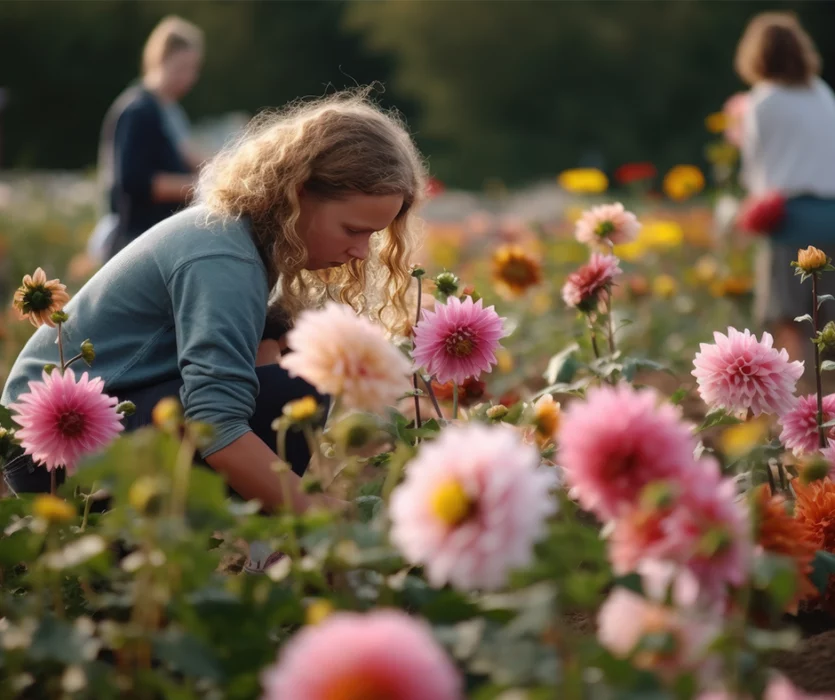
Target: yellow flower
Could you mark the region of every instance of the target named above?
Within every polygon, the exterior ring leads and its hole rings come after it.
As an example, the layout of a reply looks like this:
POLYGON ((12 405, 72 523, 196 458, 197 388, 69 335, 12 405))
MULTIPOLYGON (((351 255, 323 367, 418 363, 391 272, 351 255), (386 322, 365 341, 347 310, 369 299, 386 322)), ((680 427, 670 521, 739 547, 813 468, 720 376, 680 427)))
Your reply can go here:
POLYGON ((684 233, 681 225, 674 221, 662 220, 646 222, 639 233, 639 241, 648 248, 655 249, 666 249, 678 247, 684 242, 684 233))
POLYGON ((47 280, 44 270, 39 267, 33 275, 25 275, 22 281, 22 285, 17 289, 14 295, 13 305, 20 320, 28 319, 36 328, 44 325, 54 327, 55 323, 51 319, 52 314, 62 310, 69 300, 69 296, 64 285, 57 279, 47 280))
POLYGON ((318 410, 318 404, 313 396, 306 396, 302 398, 288 403, 284 406, 283 411, 284 415, 288 417, 295 422, 303 422, 314 418, 318 410))
POLYGON ((677 293, 678 285, 675 279, 671 276, 667 274, 663 274, 656 277, 653 281, 652 290, 653 288, 653 294, 661 298, 672 298, 677 293))
POLYGON ((613 254, 620 259, 629 262, 635 261, 641 258, 647 252, 648 248, 642 241, 639 233, 639 237, 637 240, 613 246, 613 254))
POLYGON ((728 120, 727 115, 723 112, 716 112, 709 115, 705 118, 705 125, 707 130, 711 133, 717 134, 725 131, 728 126, 728 120))
POLYGON ((179 400, 174 397, 166 397, 157 403, 152 411, 152 420, 155 426, 166 431, 173 432, 179 428, 182 420, 182 408, 179 400))
POLYGON ((333 613, 335 608, 329 600, 321 598, 310 602, 306 609, 306 624, 311 625, 316 625, 324 620, 333 613))
POLYGON ((146 475, 138 478, 131 486, 128 492, 128 502, 134 509, 140 513, 154 513, 158 511, 161 505, 162 499, 162 495, 165 489, 164 482, 158 477, 146 475))
POLYGON ((498 368, 502 373, 508 373, 512 371, 514 367, 514 362, 512 354, 506 349, 500 347, 496 352, 498 368))
POLYGON ((554 400, 553 396, 549 394, 544 394, 534 405, 534 410, 533 421, 537 442, 542 446, 555 440, 561 417, 561 409, 560 404, 554 400))
POLYGON ((663 183, 663 188, 666 194, 672 199, 679 201, 686 200, 701 191, 705 185, 705 179, 701 171, 697 167, 690 165, 679 165, 674 167, 665 175, 663 183))
POLYGON ((805 250, 801 249, 798 252, 797 266, 805 272, 810 273, 817 271, 824 267, 829 263, 829 259, 823 251, 812 246, 808 246, 805 250))
POLYGON ((708 254, 698 259, 694 267, 695 276, 698 281, 703 284, 708 284, 716 279, 718 272, 718 265, 716 259, 708 254))
POLYGON ((76 515, 76 509, 70 504, 64 500, 50 494, 44 494, 36 497, 33 503, 33 514, 49 523, 70 522, 76 515))
POLYGON ((561 187, 569 192, 577 194, 598 194, 606 191, 608 187, 608 180, 606 176, 602 171, 592 168, 580 168, 567 170, 561 173, 558 178, 558 182, 561 187))
POLYGON ((497 289, 504 297, 515 298, 520 296, 531 287, 541 283, 541 265, 537 258, 527 252, 520 245, 504 245, 497 249, 493 256, 493 277, 496 283, 497 289))
POLYGON ((719 439, 721 449, 730 459, 735 459, 745 455, 764 441, 768 434, 769 428, 768 421, 758 418, 732 426, 724 430, 719 439))
POLYGON ((449 526, 456 526, 466 519, 470 513, 472 505, 468 496, 462 485, 457 481, 452 480, 440 485, 432 495, 431 508, 435 515, 449 526))
POLYGON ((735 296, 740 296, 749 293, 753 286, 753 280, 751 276, 747 275, 738 275, 725 278, 722 282, 722 295, 735 296))

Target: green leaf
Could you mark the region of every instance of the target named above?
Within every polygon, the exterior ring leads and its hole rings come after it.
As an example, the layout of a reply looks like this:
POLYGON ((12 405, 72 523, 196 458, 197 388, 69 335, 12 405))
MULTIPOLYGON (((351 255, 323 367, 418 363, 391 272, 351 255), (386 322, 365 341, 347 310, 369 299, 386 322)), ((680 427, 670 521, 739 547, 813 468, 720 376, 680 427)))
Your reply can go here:
POLYGON ((223 675, 219 661, 214 655, 212 649, 196 638, 181 631, 169 628, 155 637, 153 641, 154 652, 162 661, 183 674, 197 678, 205 678, 216 681, 223 680, 223 675))
POLYGON ((83 653, 83 641, 75 628, 69 622, 51 617, 44 617, 33 636, 29 652, 30 658, 37 661, 54 661, 68 665, 80 663, 84 660, 83 653))
POLYGON ((821 371, 830 371, 835 370, 835 361, 826 360, 821 363, 821 371))
POLYGON ((828 294, 822 295, 817 295, 817 303, 819 309, 824 301, 835 300, 835 296, 828 294))
POLYGON ((581 364, 576 358, 576 354, 579 350, 579 346, 575 343, 570 345, 555 355, 551 358, 543 375, 546 381, 550 384, 571 382, 574 377, 581 364))
POLYGON ((727 414, 724 410, 720 409, 720 410, 708 414, 702 424, 697 428, 696 432, 700 432, 707 429, 717 426, 738 424, 743 422, 742 420, 734 416, 727 414))
POLYGON ((0 427, 8 429, 18 428, 12 418, 10 410, 4 405, 0 404, 0 427))
POLYGON ((681 387, 672 394, 669 400, 673 405, 679 405, 684 399, 688 394, 690 390, 686 387, 681 387))
POLYGON ((626 358, 623 363, 623 375, 626 380, 631 382, 638 371, 642 369, 646 370, 672 373, 672 370, 667 366, 658 362, 644 358, 626 358))
POLYGON ((808 321, 809 323, 813 323, 813 320, 810 314, 807 314, 793 318, 795 322, 799 322, 808 321))
POLYGON ((372 495, 358 496, 354 502, 357 505, 359 517, 361 522, 368 522, 374 519, 383 507, 384 501, 378 496, 372 495))
POLYGON ((830 575, 835 574, 835 554, 820 550, 817 551, 812 563, 813 569, 809 577, 812 582, 821 594, 824 594, 827 588, 830 575))
POLYGON ((539 391, 533 397, 534 400, 545 394, 573 394, 582 396, 586 387, 593 381, 594 377, 584 377, 572 383, 565 383, 561 382, 550 385, 539 391))

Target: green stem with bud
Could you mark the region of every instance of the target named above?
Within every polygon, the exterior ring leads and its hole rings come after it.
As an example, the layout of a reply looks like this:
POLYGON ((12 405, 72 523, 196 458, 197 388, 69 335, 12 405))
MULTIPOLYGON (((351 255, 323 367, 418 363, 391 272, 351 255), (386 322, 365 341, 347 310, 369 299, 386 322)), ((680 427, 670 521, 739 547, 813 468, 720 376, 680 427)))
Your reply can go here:
MULTIPOLYGON (((822 381, 821 374, 821 354, 819 344, 815 343, 815 369, 817 400, 817 414, 816 418, 819 437, 819 448, 826 448, 826 439, 825 430, 823 427, 822 381)), ((818 276, 818 272, 812 272, 812 282, 813 308, 813 331, 816 338, 819 331, 817 286, 818 276)))
POLYGON ((591 343, 595 358, 600 359, 601 356, 599 350, 597 342, 596 331, 590 314, 586 314, 586 317, 589 330, 591 343))
POLYGON ((64 353, 62 333, 62 323, 57 323, 58 344, 60 368, 61 374, 63 375, 65 370, 68 365, 65 364, 64 357, 64 353))
MULTIPOLYGON (((419 391, 418 380, 419 369, 413 373, 413 386, 416 392, 414 397, 415 411, 415 425, 416 429, 420 429, 422 423, 420 409, 420 400, 417 392, 419 391)), ((420 322, 420 318, 422 301, 422 284, 420 275, 414 275, 417 282, 417 305, 415 325, 420 322)), ((414 329, 412 334, 414 339, 415 334, 414 329)))

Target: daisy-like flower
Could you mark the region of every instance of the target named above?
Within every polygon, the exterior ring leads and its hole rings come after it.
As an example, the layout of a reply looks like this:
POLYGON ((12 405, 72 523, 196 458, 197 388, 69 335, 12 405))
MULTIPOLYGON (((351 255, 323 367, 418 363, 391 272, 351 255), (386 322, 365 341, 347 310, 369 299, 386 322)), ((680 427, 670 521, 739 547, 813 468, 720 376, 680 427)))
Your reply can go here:
POLYGON ((793 480, 792 485, 796 493, 795 512, 795 517, 810 533, 817 548, 831 552, 835 552, 835 483, 829 479, 821 479, 805 485, 798 480, 793 480))
POLYGON ((808 522, 794 517, 787 511, 785 499, 780 496, 773 496, 768 485, 759 486, 754 495, 754 502, 757 546, 766 552, 783 556, 793 560, 796 568, 795 598, 790 607, 796 610, 797 602, 817 596, 817 590, 809 578, 812 571, 812 561, 817 550, 816 538, 810 530, 808 522))
POLYGON ((630 659, 635 668, 654 671, 669 679, 683 672, 696 670, 707 661, 707 647, 720 631, 718 624, 687 618, 678 611, 649 600, 623 588, 616 588, 602 605, 598 615, 598 641, 617 657, 630 659))
POLYGON ((539 453, 532 445, 524 444, 518 432, 508 427, 470 424, 462 427, 448 427, 435 441, 423 444, 416 458, 408 465, 404 482, 395 489, 391 499, 391 540, 410 562, 424 566, 431 585, 441 586, 448 582, 460 590, 497 589, 505 584, 510 570, 528 565, 532 561, 534 543, 544 535, 546 518, 557 508, 550 491, 554 483, 554 470, 540 467, 539 453))
POLYGON ((303 628, 282 647, 278 661, 262 674, 263 693, 262 700, 361 700, 376 698, 395 698, 402 700, 463 700, 462 682, 456 668, 433 637, 430 628, 423 622, 396 610, 378 610, 364 614, 344 612, 334 612, 317 624, 303 628))
POLYGON ((450 297, 445 304, 435 304, 435 311, 423 310, 421 321, 415 326, 413 357, 416 367, 424 367, 440 384, 452 380, 461 386, 468 377, 477 377, 483 372, 490 372, 497 361, 495 352, 499 347, 499 339, 507 335, 503 325, 504 318, 499 317, 492 306, 483 309, 481 298, 475 303, 471 297, 466 297, 463 301, 456 297, 450 297))
POLYGON ((617 257, 594 252, 591 256, 589 262, 569 275, 562 289, 562 298, 569 307, 576 307, 582 311, 587 312, 597 309, 600 296, 603 291, 609 292, 616 276, 622 273, 617 257))
MULTIPOLYGON (((779 422, 782 427, 780 440, 787 449, 791 449, 796 456, 808 453, 813 453, 819 450, 819 438, 817 424, 817 396, 813 394, 799 398, 792 409, 780 416, 779 422)), ((835 394, 831 394, 824 397, 822 401, 824 423, 835 419, 835 394)), ((835 427, 825 428, 828 441, 835 440, 835 427)))
POLYGON ((586 510, 590 510, 604 520, 612 519, 634 505, 643 488, 654 481, 681 478, 682 471, 693 468, 695 443, 689 425, 682 420, 680 410, 665 401, 652 389, 635 390, 625 383, 615 387, 592 388, 587 393, 585 401, 573 401, 564 412, 558 434, 559 458, 572 494, 586 510))
POLYGON ((63 466, 72 473, 81 457, 101 450, 111 443, 122 429, 121 416, 116 410, 118 400, 103 393, 104 383, 101 378, 90 379, 85 371, 77 382, 71 368, 62 375, 57 369, 50 374, 43 373, 42 381, 29 381, 29 393, 22 394, 9 408, 15 413, 15 420, 21 427, 16 433, 26 454, 50 470, 63 466))
POLYGON ((522 295, 530 288, 540 283, 542 278, 541 264, 537 258, 525 250, 521 245, 503 245, 495 251, 492 258, 493 276, 498 292, 507 298, 513 299, 522 295))
POLYGON ((608 249, 612 245, 627 243, 636 239, 641 226, 634 214, 626 210, 621 203, 615 203, 604 205, 596 206, 584 211, 575 228, 575 238, 580 242, 593 247, 604 246, 608 249))
POLYGON ((795 402, 794 394, 797 381, 803 374, 803 362, 790 361, 786 351, 774 349, 772 335, 764 332, 760 341, 746 329, 743 333, 729 326, 727 336, 718 332, 714 333, 715 344, 700 344, 700 350, 695 357, 692 375, 697 378, 699 394, 711 410, 721 409, 743 418, 750 410, 755 416, 765 413, 782 415, 791 410, 795 402))
POLYGON ((347 408, 375 412, 394 405, 399 396, 409 390, 410 363, 406 357, 388 342, 382 330, 368 319, 358 316, 349 306, 329 301, 322 309, 305 311, 300 316, 295 326, 287 335, 287 345, 293 351, 279 358, 279 364, 293 376, 303 377, 321 393, 340 397, 347 408))
POLYGON ((69 301, 69 296, 64 285, 58 279, 48 280, 44 271, 39 266, 34 274, 24 276, 22 284, 15 292, 13 304, 21 320, 28 319, 36 328, 45 324, 53 328, 56 324, 51 320, 51 316, 54 312, 62 310, 69 301))

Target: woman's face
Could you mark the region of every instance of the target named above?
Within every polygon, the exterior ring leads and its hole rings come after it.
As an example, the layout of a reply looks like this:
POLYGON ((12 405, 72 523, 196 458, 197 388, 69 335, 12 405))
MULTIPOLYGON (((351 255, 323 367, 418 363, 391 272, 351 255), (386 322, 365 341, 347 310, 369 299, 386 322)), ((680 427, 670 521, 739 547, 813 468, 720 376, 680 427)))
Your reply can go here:
POLYGON ((377 195, 353 194, 341 199, 323 199, 302 190, 300 198, 300 215, 296 225, 296 231, 306 246, 308 257, 306 269, 315 270, 341 266, 355 259, 363 260, 368 256, 371 236, 375 233, 386 229, 400 213, 404 199, 402 195, 377 195))
POLYGON ((199 77, 202 64, 202 52, 192 49, 182 49, 174 52, 163 61, 161 68, 163 88, 167 94, 178 100, 185 96, 192 88, 199 77))

